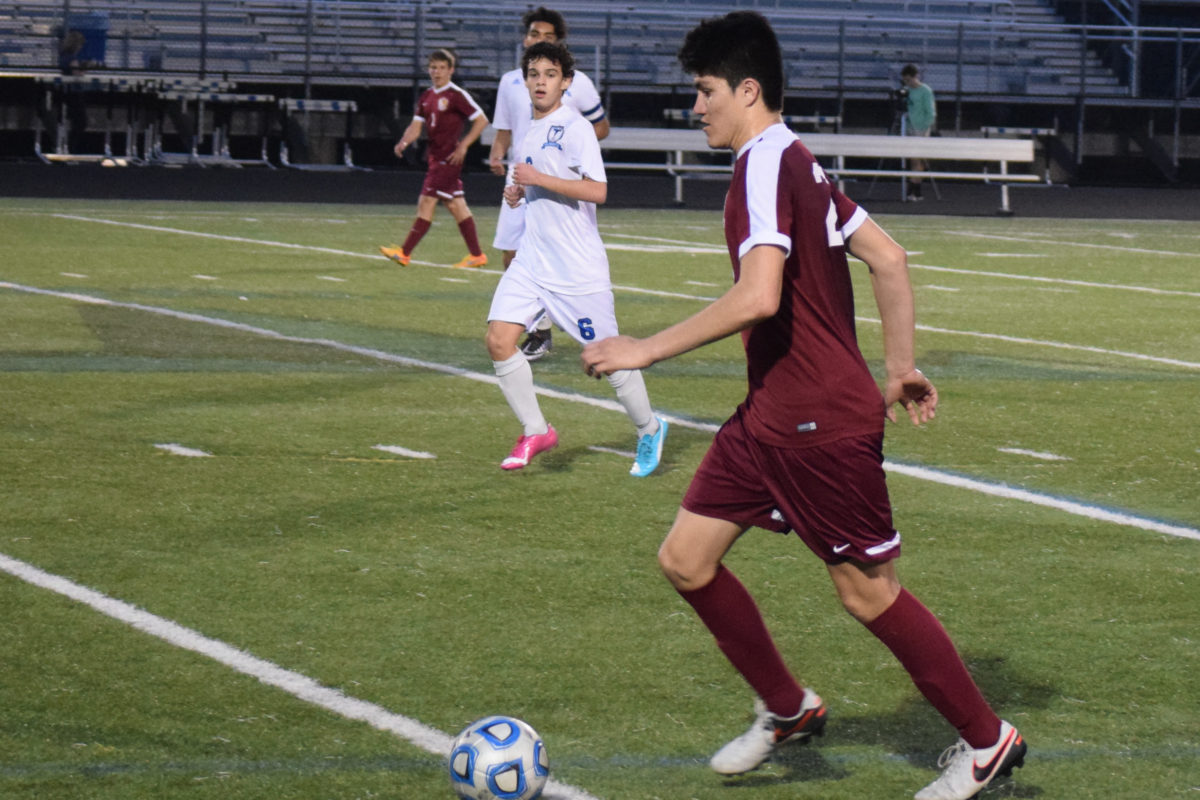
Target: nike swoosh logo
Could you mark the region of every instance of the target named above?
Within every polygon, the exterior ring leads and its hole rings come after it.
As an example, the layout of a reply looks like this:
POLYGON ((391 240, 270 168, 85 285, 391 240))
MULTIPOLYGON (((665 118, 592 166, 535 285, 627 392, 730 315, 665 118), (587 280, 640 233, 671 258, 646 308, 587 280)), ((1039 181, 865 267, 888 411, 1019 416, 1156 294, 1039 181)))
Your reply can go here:
POLYGON ((842 545, 833 546, 832 549, 834 553, 839 554, 843 552, 849 548, 850 544, 840 544, 842 545))
POLYGON ((1016 729, 1010 731, 1008 740, 1001 744, 996 753, 991 760, 982 766, 973 761, 973 777, 977 783, 982 783, 987 781, 1002 760, 1009 752, 1013 737, 1017 735, 1016 729))

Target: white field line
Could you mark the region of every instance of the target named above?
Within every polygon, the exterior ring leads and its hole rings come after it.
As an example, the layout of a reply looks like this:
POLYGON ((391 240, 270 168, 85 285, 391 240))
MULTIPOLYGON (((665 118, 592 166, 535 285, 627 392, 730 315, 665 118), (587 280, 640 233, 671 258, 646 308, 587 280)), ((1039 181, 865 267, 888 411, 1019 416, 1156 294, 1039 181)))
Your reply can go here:
MULTIPOLYGON (((494 374, 485 374, 455 366, 430 362, 330 340, 291 336, 255 326, 164 308, 112 301, 80 294, 43 289, 0 281, 0 288, 106 306, 127 308, 249 333, 281 341, 326 347, 384 361, 428 370, 497 386, 499 381, 494 374)), ((944 485, 969 488, 986 493, 1053 507, 1084 517, 1182 537, 1200 540, 1200 531, 1122 512, 1113 511, 1093 506, 959 476, 923 467, 915 467, 885 462, 886 469, 944 485)), ((535 386, 537 394, 550 398, 583 404, 624 414, 624 408, 616 401, 535 386)), ((696 421, 664 413, 662 417, 674 425, 714 434, 720 425, 696 421)))
MULTIPOLYGON (((71 599, 176 647, 197 653, 311 704, 348 719, 364 722, 379 730, 392 733, 435 755, 448 757, 453 737, 410 718, 392 712, 378 705, 349 696, 297 672, 291 671, 132 605, 0 553, 0 570, 33 585, 71 599)), ((569 800, 596 800, 593 795, 569 785, 550 780, 546 787, 551 791, 544 796, 569 800)))
MULTIPOLYGON (((378 260, 379 256, 336 249, 207 233, 66 214, 51 214, 56 218, 87 222, 228 241, 328 253, 337 255, 378 260)), ((1151 361, 1190 368, 1198 368, 1196 363, 1129 352, 993 334, 918 326, 923 330, 951 335, 959 335, 1071 350, 1077 350, 1134 359, 1151 361)), ((975 275, 1104 288, 1172 295, 1200 296, 1200 293, 1161 290, 1148 287, 1126 286, 1040 277, 922 265, 910 265, 916 268, 975 275)), ((617 285, 613 285, 615 290, 665 297, 710 302, 717 298, 617 285)), ((413 260, 413 264, 451 269, 452 267, 413 260)), ((479 269, 474 272, 501 275, 503 271, 479 269)), ((878 324, 878 320, 859 317, 860 321, 878 324)))
POLYGON ((949 235, 1004 241, 1018 242, 1027 244, 1031 243, 1067 246, 1073 248, 1088 248, 1133 253, 1144 255, 1155 255, 1194 258, 1198 255, 1194 252, 1182 252, 1104 244, 1043 239, 1042 238, 1030 239, 1022 237, 964 231, 942 231, 949 235))
POLYGON ((1169 296, 1200 297, 1200 292, 1177 290, 1170 290, 1143 286, 1115 284, 1060 278, 1055 278, 979 270, 909 263, 910 269, 914 269, 986 277, 1091 288, 1118 290, 1169 296))
POLYGON ((1016 455, 1022 455, 1041 460, 1052 461, 1069 461, 1074 460, 1069 457, 1047 452, 1037 451, 1021 448, 1000 447, 1002 448, 997 448, 998 452, 1016 455))
MULTIPOLYGON (((379 261, 383 256, 339 249, 210 233, 99 218, 65 214, 50 214, 55 218, 124 227, 160 233, 165 233, 232 242, 313 252, 379 261)), ((618 290, 655 296, 697 300, 709 302, 717 298, 696 296, 682 293, 645 289, 637 287, 613 286, 618 290)), ((471 273, 499 276, 503 274, 502 270, 478 268, 470 270, 471 273)), ((447 269, 456 269, 451 266, 416 260, 410 263, 414 265, 447 269)))
POLYGON ((901 464, 889 461, 884 464, 889 473, 895 473, 988 495, 1032 504, 1103 522, 1133 527, 1152 532, 1200 541, 1200 530, 1180 526, 1101 507, 1000 484, 995 484, 913 465, 901 464))
MULTIPOLYGON (((997 334, 955 330, 917 324, 916 330, 939 334, 967 336, 1003 342, 1092 353, 1157 363, 1191 369, 1200 369, 1200 362, 1192 362, 1125 351, 1120 351, 1090 346, 1078 345, 997 334)), ((875 318, 863 317, 856 317, 856 321, 879 325, 881 321, 875 318)))
POLYGON ((401 446, 377 444, 373 446, 373 449, 380 451, 415 459, 437 459, 435 454, 423 451, 412 450, 401 446))
POLYGON ((156 448, 162 450, 170 454, 185 457, 199 458, 212 457, 212 454, 202 450, 188 447, 175 443, 160 443, 153 446, 156 448))
POLYGON ((626 451, 618 449, 595 445, 590 445, 587 449, 591 451, 602 453, 615 455, 621 457, 631 459, 631 460, 636 458, 636 453, 630 451, 626 451))

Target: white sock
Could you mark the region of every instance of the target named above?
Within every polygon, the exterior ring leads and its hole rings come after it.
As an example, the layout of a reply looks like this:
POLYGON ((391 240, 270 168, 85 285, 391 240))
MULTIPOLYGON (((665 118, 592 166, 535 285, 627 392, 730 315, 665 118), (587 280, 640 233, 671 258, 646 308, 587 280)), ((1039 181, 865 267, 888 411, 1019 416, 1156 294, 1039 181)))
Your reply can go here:
POLYGON ((658 431, 659 423, 653 412, 641 370, 619 370, 606 377, 615 390, 618 400, 637 429, 638 436, 653 435, 658 431))
POLYGON ((533 382, 532 370, 526 358, 519 351, 504 361, 492 361, 501 390, 510 407, 523 427, 524 436, 543 434, 548 431, 548 425, 540 410, 533 382))

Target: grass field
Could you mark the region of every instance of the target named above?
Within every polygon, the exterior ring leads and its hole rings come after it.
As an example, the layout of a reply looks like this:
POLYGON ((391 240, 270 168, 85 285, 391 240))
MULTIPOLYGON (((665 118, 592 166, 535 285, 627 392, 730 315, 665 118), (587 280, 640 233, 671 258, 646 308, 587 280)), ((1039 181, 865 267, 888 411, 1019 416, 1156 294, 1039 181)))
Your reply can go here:
MULTIPOLYGON (((787 659, 830 705, 828 735, 736 780, 709 771, 707 756, 749 723, 751 696, 692 613, 657 573, 654 554, 716 426, 745 394, 740 343, 726 340, 647 371, 654 406, 675 419, 660 472, 642 481, 627 476, 633 433, 605 383, 587 379, 566 336, 533 371, 562 444, 516 475, 497 469, 519 431, 495 384, 481 337, 498 270, 451 271, 463 245, 444 213, 406 270, 380 259, 374 246, 404 237, 412 209, 338 206, 0 200, 0 797, 117 800, 196 798, 450 798, 440 747, 468 721, 495 712, 528 719, 547 741, 555 783, 545 796, 581 800, 905 799, 934 777, 937 754, 955 739, 882 646, 841 611, 820 563, 796 539, 751 532, 728 560, 759 601, 787 659)), ((1031 747, 1025 768, 984 795, 1047 800, 1200 798, 1200 320, 1200 231, 1191 223, 938 218, 880 220, 910 252, 919 311, 919 364, 941 389, 939 418, 925 427, 891 426, 886 450, 898 526, 904 534, 903 581, 943 619, 996 710, 1020 727, 1031 747)), ((646 335, 697 310, 730 281, 718 213, 601 211, 624 332, 646 335)), ((879 366, 879 329, 862 265, 855 264, 862 350, 879 366)), ((495 210, 476 200, 482 238, 490 241, 495 210)))

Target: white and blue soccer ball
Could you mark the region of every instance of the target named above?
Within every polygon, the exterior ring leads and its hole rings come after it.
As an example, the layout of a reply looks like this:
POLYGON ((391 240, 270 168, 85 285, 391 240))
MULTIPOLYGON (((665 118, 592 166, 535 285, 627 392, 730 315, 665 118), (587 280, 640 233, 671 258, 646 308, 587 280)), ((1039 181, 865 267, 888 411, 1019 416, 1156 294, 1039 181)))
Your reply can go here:
POLYGON ((506 716, 491 716, 476 721, 466 727, 455 739, 451 748, 449 767, 452 788, 462 800, 533 800, 541 795, 549 774, 548 758, 542 739, 532 727, 520 719, 506 716))

